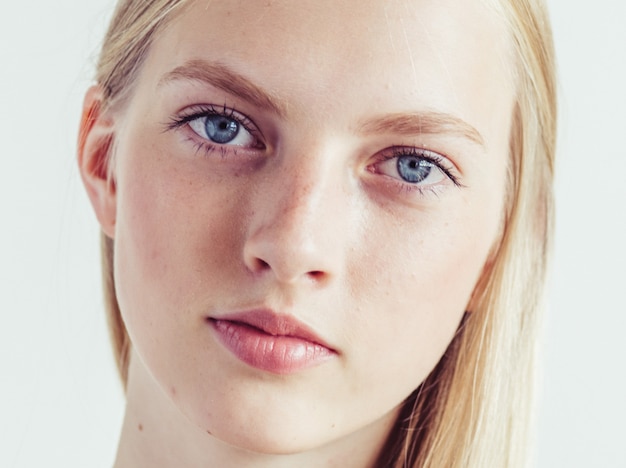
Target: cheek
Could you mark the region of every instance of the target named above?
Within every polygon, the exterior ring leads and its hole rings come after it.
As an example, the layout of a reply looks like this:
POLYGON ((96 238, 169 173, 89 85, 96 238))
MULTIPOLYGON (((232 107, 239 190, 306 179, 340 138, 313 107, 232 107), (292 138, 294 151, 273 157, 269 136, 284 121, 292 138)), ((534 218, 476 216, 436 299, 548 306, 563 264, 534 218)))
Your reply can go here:
POLYGON ((360 363, 353 368, 365 371, 355 379, 366 383, 362 391, 381 396, 381 400, 400 402, 421 383, 439 361, 456 332, 498 232, 502 197, 494 196, 497 191, 470 205, 465 201, 459 200, 457 205, 400 222, 386 221, 369 237, 367 250, 377 253, 367 256, 366 268, 355 268, 352 274, 358 284, 353 285, 359 302, 367 308, 367 315, 363 307, 356 311, 349 321, 355 325, 350 334, 369 344, 367 353, 350 357, 360 363), (394 386, 386 385, 390 381, 397 382, 394 386))
POLYGON ((224 190, 206 190, 207 182, 199 175, 176 163, 176 158, 154 147, 142 148, 141 141, 130 140, 127 147, 119 148, 118 189, 118 212, 115 241, 115 276, 118 300, 132 342, 138 353, 155 374, 163 375, 180 365, 167 350, 176 349, 186 355, 186 348, 179 345, 197 332, 198 328, 205 326, 198 311, 211 288, 227 268, 233 268, 233 257, 238 241, 230 219, 236 218, 236 211, 224 190))

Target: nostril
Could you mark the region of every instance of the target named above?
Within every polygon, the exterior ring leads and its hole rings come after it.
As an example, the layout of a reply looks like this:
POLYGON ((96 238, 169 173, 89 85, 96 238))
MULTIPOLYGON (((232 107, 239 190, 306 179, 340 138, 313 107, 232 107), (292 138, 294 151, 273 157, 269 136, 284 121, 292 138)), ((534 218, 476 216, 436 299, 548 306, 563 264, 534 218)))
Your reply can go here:
POLYGON ((256 273, 260 273, 272 269, 269 263, 260 258, 251 258, 248 264, 248 268, 253 272, 256 273))

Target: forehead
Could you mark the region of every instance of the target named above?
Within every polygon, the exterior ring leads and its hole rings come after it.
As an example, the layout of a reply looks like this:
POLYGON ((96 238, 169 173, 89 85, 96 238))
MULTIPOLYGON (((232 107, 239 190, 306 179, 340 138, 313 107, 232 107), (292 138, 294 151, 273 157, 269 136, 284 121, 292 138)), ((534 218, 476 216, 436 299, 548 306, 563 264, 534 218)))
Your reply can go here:
MULTIPOLYGON (((303 0, 297 2, 286 0, 233 0, 226 2, 194 0, 153 42, 146 65, 153 80, 189 61, 201 59, 226 65, 256 82, 270 93, 285 100, 294 115, 307 115, 312 105, 327 113, 342 109, 345 114, 371 112, 375 109, 403 111, 424 107, 457 114, 466 119, 479 120, 476 107, 492 110, 503 102, 508 103, 513 93, 508 35, 503 20, 481 0, 303 0)), ((478 126, 490 126, 489 122, 477 122, 478 126)))

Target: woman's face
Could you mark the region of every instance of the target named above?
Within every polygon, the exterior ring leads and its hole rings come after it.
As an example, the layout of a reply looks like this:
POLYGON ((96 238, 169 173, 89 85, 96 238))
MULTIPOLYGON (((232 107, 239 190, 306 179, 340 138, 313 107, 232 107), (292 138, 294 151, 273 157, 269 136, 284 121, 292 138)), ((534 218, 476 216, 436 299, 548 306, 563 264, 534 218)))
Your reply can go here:
POLYGON ((113 161, 115 222, 105 229, 115 240, 115 271, 119 302, 135 351, 128 398, 141 386, 158 385, 190 421, 225 442, 255 451, 283 453, 307 450, 351 434, 353 438, 377 428, 385 433, 400 404, 425 378, 440 359, 456 331, 501 226, 513 97, 505 33, 495 14, 478 1, 248 1, 196 2, 156 37, 124 108, 114 115, 115 155, 113 161), (132 372, 145 372, 155 380, 134 383, 132 372))

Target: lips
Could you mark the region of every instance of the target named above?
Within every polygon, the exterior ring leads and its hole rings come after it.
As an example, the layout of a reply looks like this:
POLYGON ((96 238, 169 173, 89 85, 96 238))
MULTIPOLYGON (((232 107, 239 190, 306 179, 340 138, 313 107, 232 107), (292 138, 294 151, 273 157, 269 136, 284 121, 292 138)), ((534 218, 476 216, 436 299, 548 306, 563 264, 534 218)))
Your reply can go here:
POLYGON ((292 317, 277 314, 270 310, 261 309, 233 314, 217 318, 209 318, 209 322, 222 345, 243 362, 257 369, 277 374, 290 374, 323 364, 337 355, 337 352, 306 326, 292 317))

